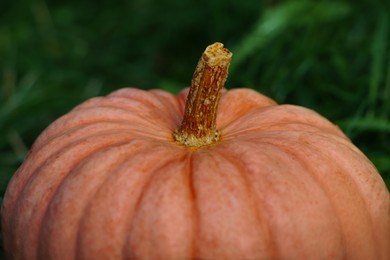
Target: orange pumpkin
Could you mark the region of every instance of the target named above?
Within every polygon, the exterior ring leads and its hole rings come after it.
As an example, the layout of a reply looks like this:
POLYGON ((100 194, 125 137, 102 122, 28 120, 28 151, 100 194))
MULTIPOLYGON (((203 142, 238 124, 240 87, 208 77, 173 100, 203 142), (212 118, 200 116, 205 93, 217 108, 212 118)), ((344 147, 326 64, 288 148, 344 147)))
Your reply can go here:
POLYGON ((97 97, 84 102, 49 126, 36 141, 26 159, 9 184, 2 206, 2 222, 4 245, 8 259, 192 259, 390 259, 390 200, 388 191, 374 166, 337 127, 313 111, 293 105, 278 105, 269 98, 249 89, 221 90, 226 79, 231 53, 217 42, 206 49, 195 72, 189 96, 187 88, 176 96, 160 90, 144 91, 132 88, 121 89, 105 97, 97 97))

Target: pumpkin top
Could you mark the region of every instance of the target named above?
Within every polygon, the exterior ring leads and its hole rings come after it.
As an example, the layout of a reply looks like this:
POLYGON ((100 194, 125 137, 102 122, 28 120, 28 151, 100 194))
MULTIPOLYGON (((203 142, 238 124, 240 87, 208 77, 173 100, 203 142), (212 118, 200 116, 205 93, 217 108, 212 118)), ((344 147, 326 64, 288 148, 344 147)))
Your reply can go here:
POLYGON ((235 89, 227 91, 222 88, 231 54, 218 43, 206 49, 194 74, 191 90, 185 89, 178 96, 159 90, 144 91, 132 88, 121 89, 106 96, 89 99, 50 125, 35 142, 28 156, 8 186, 2 209, 2 220, 4 247, 13 259, 104 259, 182 259, 186 258, 219 259, 319 259, 389 259, 390 229, 390 207, 388 191, 375 168, 335 125, 311 110, 293 105, 278 105, 271 99, 250 89, 235 89))

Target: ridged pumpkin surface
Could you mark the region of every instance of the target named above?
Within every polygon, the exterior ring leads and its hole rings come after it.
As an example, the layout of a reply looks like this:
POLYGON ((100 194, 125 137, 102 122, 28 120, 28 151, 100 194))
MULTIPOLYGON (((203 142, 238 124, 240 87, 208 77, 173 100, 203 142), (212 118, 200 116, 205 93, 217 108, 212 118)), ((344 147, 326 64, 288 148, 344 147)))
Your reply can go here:
POLYGON ((146 91, 128 88, 119 90, 107 96, 88 100, 49 126, 36 141, 27 158, 13 178, 7 190, 2 209, 2 223, 5 248, 10 259, 184 259, 192 258, 223 259, 390 259, 390 203, 389 194, 379 174, 368 160, 337 127, 311 110, 291 105, 278 105, 268 98, 249 89, 226 90, 221 97, 217 122, 222 138, 217 144, 197 149, 188 148, 175 142, 171 134, 179 127, 182 118, 187 90, 176 96, 158 90, 146 91))

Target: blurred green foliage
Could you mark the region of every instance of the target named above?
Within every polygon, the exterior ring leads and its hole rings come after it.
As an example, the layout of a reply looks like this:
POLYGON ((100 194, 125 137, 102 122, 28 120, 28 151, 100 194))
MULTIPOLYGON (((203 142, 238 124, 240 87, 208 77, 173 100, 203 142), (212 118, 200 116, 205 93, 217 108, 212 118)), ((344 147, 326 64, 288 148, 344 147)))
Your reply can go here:
POLYGON ((390 183, 390 7, 387 1, 358 0, 330 1, 290 0, 286 1, 256 0, 235 1, 229 0, 179 0, 88 1, 82 0, 53 1, 35 0, 0 1, 0 196, 4 193, 7 182, 20 164, 35 139, 46 126, 77 104, 95 95, 104 95, 115 89, 129 85, 147 89, 159 88, 175 92, 188 85, 200 54, 207 45, 219 40, 234 52, 234 58, 227 87, 252 87, 282 103, 292 103, 312 108, 340 126, 352 140, 376 165, 389 186, 390 183))

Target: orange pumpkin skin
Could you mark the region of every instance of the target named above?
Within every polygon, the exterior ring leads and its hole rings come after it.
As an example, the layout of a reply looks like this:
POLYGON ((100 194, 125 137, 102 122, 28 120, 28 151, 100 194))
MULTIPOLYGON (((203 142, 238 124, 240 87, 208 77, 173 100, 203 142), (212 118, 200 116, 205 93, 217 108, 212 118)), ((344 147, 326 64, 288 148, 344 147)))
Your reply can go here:
POLYGON ((187 89, 177 96, 158 90, 146 91, 127 88, 85 102, 50 125, 35 142, 27 158, 10 182, 2 206, 2 222, 4 245, 9 259, 184 259, 188 258, 229 259, 390 259, 390 197, 383 181, 371 162, 359 151, 337 127, 311 110, 291 105, 278 105, 270 99, 252 90, 246 89, 224 90, 220 102, 217 122, 222 138, 217 144, 197 149, 184 147, 173 140, 172 134, 179 126, 182 119, 187 89))

